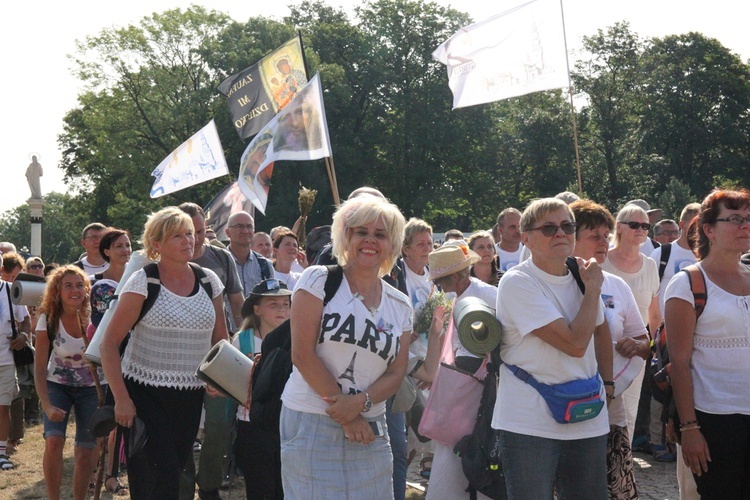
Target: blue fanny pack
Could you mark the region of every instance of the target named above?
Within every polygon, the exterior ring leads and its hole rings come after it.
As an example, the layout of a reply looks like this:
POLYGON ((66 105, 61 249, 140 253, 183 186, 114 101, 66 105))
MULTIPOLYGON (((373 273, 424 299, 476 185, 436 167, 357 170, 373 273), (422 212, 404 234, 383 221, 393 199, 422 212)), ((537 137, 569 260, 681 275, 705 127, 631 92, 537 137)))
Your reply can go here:
POLYGON ((559 423, 563 424, 580 422, 597 417, 604 406, 604 402, 600 395, 602 383, 598 374, 588 379, 579 379, 560 384, 548 385, 539 382, 527 372, 521 368, 505 363, 505 365, 516 377, 535 388, 544 399, 552 413, 553 418, 559 423))

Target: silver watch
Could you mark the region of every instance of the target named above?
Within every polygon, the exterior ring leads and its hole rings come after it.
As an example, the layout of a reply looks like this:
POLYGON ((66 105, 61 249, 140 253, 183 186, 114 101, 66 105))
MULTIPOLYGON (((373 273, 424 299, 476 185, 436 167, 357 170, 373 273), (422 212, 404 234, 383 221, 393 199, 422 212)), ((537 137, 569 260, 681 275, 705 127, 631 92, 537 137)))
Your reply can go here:
POLYGON ((373 404, 369 395, 367 392, 364 392, 365 396, 365 400, 363 412, 367 412, 371 410, 373 405, 373 404))

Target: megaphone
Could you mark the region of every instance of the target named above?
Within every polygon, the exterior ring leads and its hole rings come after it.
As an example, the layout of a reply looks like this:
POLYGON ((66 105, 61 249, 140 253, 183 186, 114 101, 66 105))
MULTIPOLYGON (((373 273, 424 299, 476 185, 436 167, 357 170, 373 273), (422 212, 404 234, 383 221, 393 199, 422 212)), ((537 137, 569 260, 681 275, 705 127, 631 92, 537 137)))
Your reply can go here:
POLYGON ((225 395, 233 398, 240 404, 244 405, 247 400, 253 364, 252 360, 228 342, 222 339, 212 347, 201 362, 196 372, 196 376, 201 380, 209 384, 225 395))
POLYGON ((500 324, 495 315, 494 309, 489 307, 484 301, 476 297, 467 297, 459 300, 453 309, 453 319, 457 334, 462 346, 474 355, 483 356, 495 349, 500 342, 502 330, 500 324))
MULTIPOLYGON (((110 302, 107 310, 104 314, 95 333, 88 346, 84 354, 87 359, 93 364, 101 367, 100 347, 102 339, 104 335, 117 306, 118 300, 114 297, 110 302)), ((132 254, 130 260, 126 266, 124 273, 116 288, 115 297, 118 297, 127 281, 133 274, 141 269, 150 262, 146 255, 141 250, 132 254)))
POLYGON ((40 306, 46 287, 46 278, 26 273, 19 273, 11 286, 11 302, 16 305, 33 306, 40 306))

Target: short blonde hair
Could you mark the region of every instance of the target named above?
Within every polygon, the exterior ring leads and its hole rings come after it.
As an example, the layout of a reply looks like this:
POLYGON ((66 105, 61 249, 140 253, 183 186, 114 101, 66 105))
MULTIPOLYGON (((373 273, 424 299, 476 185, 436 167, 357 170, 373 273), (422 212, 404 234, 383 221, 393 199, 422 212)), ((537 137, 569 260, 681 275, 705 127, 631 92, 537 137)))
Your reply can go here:
POLYGON ((520 228, 521 232, 527 232, 535 226, 538 220, 550 213, 560 211, 565 211, 569 216, 571 222, 576 220, 569 206, 562 200, 555 198, 543 198, 532 201, 526 208, 522 214, 520 222, 520 228))
POLYGON ((383 260, 379 270, 381 276, 390 272, 397 258, 400 254, 403 243, 405 220, 399 209, 393 204, 383 199, 370 195, 361 195, 344 202, 335 212, 331 229, 332 247, 332 253, 343 267, 348 263, 348 243, 351 229, 364 226, 373 222, 380 218, 385 226, 391 245, 390 251, 383 260))
POLYGON ((177 207, 167 207, 149 215, 144 228, 144 232, 141 241, 148 259, 154 261, 159 259, 160 255, 154 246, 155 243, 162 243, 168 238, 178 233, 187 229, 194 231, 192 219, 188 214, 177 207))
POLYGON ((403 246, 409 246, 416 235, 424 232, 429 233, 432 237, 432 228, 426 221, 416 218, 411 217, 406 223, 404 229, 404 235, 403 246))
MULTIPOLYGON (((616 219, 616 223, 627 222, 631 220, 632 216, 636 214, 643 215, 647 221, 649 220, 647 212, 637 205, 633 204, 628 204, 621 209, 617 214, 616 219)), ((613 240, 613 247, 618 247, 620 240, 620 234, 615 225, 615 230, 613 240)))

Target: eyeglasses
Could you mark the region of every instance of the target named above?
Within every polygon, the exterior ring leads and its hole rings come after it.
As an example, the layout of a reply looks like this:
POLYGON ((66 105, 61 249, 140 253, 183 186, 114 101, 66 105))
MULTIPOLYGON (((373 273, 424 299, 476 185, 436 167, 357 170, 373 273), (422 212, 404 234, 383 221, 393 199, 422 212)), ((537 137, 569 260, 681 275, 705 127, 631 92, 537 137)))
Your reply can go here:
POLYGON ((679 230, 666 230, 658 233, 657 236, 659 235, 674 236, 678 236, 679 234, 679 230))
POLYGON ((43 264, 32 264, 28 266, 30 267, 28 268, 38 270, 45 268, 43 264))
POLYGON ((750 223, 750 217, 743 217, 737 214, 724 218, 717 218, 716 221, 719 222, 730 222, 735 225, 739 226, 745 223, 750 223))
POLYGON ((535 228, 531 228, 527 231, 533 231, 537 230, 541 231, 544 236, 549 237, 556 235, 559 229, 562 229, 563 233, 567 235, 573 234, 575 232, 577 224, 574 222, 564 222, 559 225, 560 226, 552 224, 546 224, 535 228))
POLYGON ((625 224, 633 230, 642 229, 647 232, 651 227, 651 223, 641 223, 634 221, 628 221, 626 222, 620 222, 621 224, 625 224))
POLYGON ((251 231, 255 230, 254 229, 254 225, 252 224, 235 224, 227 227, 232 228, 234 228, 242 230, 251 231))

